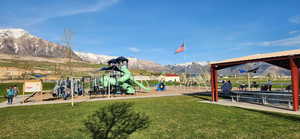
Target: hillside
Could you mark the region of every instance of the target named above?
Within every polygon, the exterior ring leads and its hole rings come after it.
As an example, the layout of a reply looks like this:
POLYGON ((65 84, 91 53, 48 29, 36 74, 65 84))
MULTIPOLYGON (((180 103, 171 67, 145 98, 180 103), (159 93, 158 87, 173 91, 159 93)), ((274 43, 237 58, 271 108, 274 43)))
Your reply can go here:
POLYGON ((257 67, 259 68, 256 73, 252 73, 252 75, 264 75, 262 76, 271 75, 276 75, 285 76, 290 75, 290 74, 289 70, 284 69, 280 67, 272 65, 267 63, 261 62, 257 63, 252 63, 240 65, 228 68, 221 70, 220 69, 220 74, 223 75, 232 75, 236 74, 238 75, 242 73, 239 73, 239 69, 250 70, 248 69, 253 69, 257 67))
MULTIPOLYGON (((0 53, 21 56, 29 56, 40 57, 61 58, 65 58, 69 57, 70 50, 66 47, 57 44, 40 38, 32 35, 26 31, 22 29, 0 29, 0 53)), ((71 53, 73 59, 80 60, 80 59, 72 50, 71 53)))
MULTIPOLYGON (((17 29, 11 28, 13 29, 0 29, 0 54, 13 55, 20 58, 27 57, 38 57, 31 59, 34 61, 45 58, 70 58, 70 52, 73 60, 80 61, 87 63, 96 64, 105 64, 108 60, 118 57, 116 56, 111 56, 101 55, 90 53, 78 52, 74 52, 68 48, 63 46, 43 39, 33 35, 22 29, 17 29)), ((146 70, 154 72, 160 72, 167 71, 168 68, 154 62, 145 60, 141 60, 136 58, 129 58, 129 68, 133 69, 137 69, 146 70)))

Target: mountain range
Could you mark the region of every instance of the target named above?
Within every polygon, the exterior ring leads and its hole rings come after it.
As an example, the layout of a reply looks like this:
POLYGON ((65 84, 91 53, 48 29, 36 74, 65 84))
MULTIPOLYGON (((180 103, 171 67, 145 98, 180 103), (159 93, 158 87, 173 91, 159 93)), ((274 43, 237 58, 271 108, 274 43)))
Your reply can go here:
MULTIPOLYGON (((127 57, 129 61, 128 65, 130 69, 138 69, 147 70, 151 71, 156 72, 168 71, 168 68, 164 66, 151 61, 136 59, 138 58, 127 57)), ((84 61, 97 64, 106 64, 109 60, 119 57, 117 56, 112 56, 102 55, 90 53, 79 52, 75 52, 75 54, 76 54, 84 61)))
MULTIPOLYGON (((79 52, 75 52, 67 47, 43 39, 33 35, 22 29, 17 29, 13 28, 11 29, 0 29, 0 54, 5 54, 21 56, 27 56, 53 58, 69 58, 71 55, 72 59, 86 62, 100 64, 106 64, 108 60, 118 57, 116 56, 111 56, 101 55, 90 53, 79 52)), ((129 67, 132 69, 139 69, 152 71, 156 72, 167 71, 169 70, 164 66, 151 61, 134 58, 129 57, 129 67)))
MULTIPOLYGON (((254 73, 251 74, 254 76, 260 75, 265 76, 269 75, 274 76, 286 76, 290 75, 290 71, 277 66, 272 65, 267 63, 261 62, 257 63, 251 63, 239 65, 220 70, 219 73, 219 75, 225 76, 244 75, 246 74, 244 73, 240 73, 240 70, 249 70, 257 68, 259 69, 254 73)), ((189 63, 180 64, 170 65, 166 65, 172 72, 179 73, 199 74, 208 74, 210 69, 209 64, 208 62, 191 62, 189 63)))
MULTIPOLYGON (((100 64, 105 64, 108 60, 118 57, 116 56, 110 56, 90 53, 82 52, 75 52, 64 46, 53 42, 48 41, 33 35, 22 29, 0 29, 0 53, 5 54, 21 56, 27 56, 49 58, 67 58, 71 55, 73 59, 86 62, 100 64)), ((209 72, 209 62, 192 62, 180 64, 166 65, 161 65, 152 61, 136 59, 138 58, 128 57, 129 61, 129 68, 134 69, 139 69, 152 71, 157 72, 171 72, 180 74, 181 73, 186 73, 201 74, 209 72)), ((278 67, 265 63, 257 63, 251 64, 241 65, 225 69, 220 71, 220 74, 225 75, 229 75, 238 74, 238 69, 248 69, 254 67, 259 67, 259 70, 254 74, 259 75, 275 74, 284 75, 289 75, 288 71, 278 67)))
POLYGON ((286 69, 276 66, 267 63, 261 62, 257 62, 259 63, 250 63, 236 66, 224 69, 219 71, 220 74, 223 75, 244 75, 247 73, 240 73, 240 70, 249 70, 257 68, 259 69, 254 73, 250 73, 254 76, 258 75, 269 76, 267 75, 274 76, 286 76, 290 75, 290 71, 286 69))

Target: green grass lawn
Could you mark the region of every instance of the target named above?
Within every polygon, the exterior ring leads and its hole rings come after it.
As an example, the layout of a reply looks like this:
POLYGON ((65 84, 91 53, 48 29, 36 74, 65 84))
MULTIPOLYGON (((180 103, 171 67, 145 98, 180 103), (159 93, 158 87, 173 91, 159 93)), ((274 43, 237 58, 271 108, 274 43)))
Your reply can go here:
POLYGON ((42 105, 5 108, 0 109, 0 138, 87 138, 89 135, 82 131, 83 127, 83 120, 97 109, 109 103, 124 101, 135 102, 135 110, 143 112, 150 116, 151 122, 150 128, 134 133, 130 138, 137 139, 157 139, 165 138, 176 139, 189 138, 193 139, 198 138, 271 138, 300 138, 300 116, 281 114, 242 109, 217 105, 201 103, 199 101, 201 97, 185 96, 177 96, 175 97, 147 98, 141 99, 91 102, 77 103, 75 107, 71 108, 70 104, 42 105))
POLYGON ((7 100, 6 98, 2 97, 0 97, 0 103, 7 100))

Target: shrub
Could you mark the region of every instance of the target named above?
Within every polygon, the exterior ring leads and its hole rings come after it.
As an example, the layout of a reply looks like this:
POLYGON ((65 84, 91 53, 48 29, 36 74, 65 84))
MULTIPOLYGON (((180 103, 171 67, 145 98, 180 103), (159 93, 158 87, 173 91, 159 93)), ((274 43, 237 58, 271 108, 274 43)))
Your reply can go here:
POLYGON ((114 103, 99 109, 93 114, 89 116, 87 120, 84 121, 84 125, 92 135, 94 139, 98 138, 101 139, 125 139, 129 137, 129 135, 138 130, 144 129, 148 127, 150 122, 149 117, 142 113, 135 112, 133 109, 133 103, 129 103, 121 102, 119 103, 114 103))

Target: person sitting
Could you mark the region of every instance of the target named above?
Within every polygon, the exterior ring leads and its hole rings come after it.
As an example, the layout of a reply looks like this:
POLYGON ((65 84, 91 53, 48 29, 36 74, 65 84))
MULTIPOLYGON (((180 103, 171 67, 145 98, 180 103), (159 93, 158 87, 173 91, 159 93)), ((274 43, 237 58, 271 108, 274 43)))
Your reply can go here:
POLYGON ((255 88, 257 90, 258 86, 259 88, 259 83, 258 85, 256 81, 253 81, 251 85, 251 88, 255 88))
POLYGON ((268 85, 264 84, 265 85, 261 85, 261 91, 267 91, 268 89, 268 85))
POLYGON ((244 84, 240 84, 239 87, 239 91, 246 91, 246 90, 248 86, 249 85, 242 83, 244 84))

